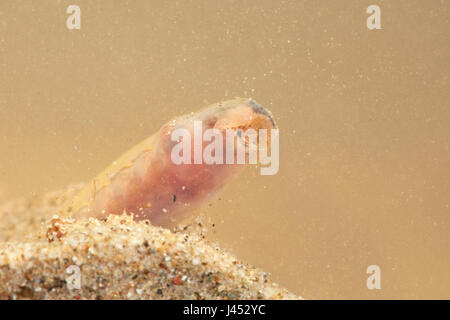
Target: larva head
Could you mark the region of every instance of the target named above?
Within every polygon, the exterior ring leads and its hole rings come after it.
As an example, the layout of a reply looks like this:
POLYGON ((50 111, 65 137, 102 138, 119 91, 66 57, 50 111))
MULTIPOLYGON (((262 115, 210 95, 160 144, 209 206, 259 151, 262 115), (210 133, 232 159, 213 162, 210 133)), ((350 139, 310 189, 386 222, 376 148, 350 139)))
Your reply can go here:
POLYGON ((277 128, 271 112, 253 100, 249 99, 235 98, 237 99, 230 100, 212 105, 205 109, 198 112, 175 119, 167 124, 161 131, 166 137, 166 148, 172 148, 174 144, 170 137, 173 132, 178 129, 183 129, 188 131, 193 139, 195 131, 195 125, 201 124, 201 130, 200 134, 203 135, 208 129, 212 129, 216 132, 221 134, 225 139, 227 131, 235 133, 238 139, 241 139, 243 144, 248 147, 249 141, 248 136, 244 137, 245 133, 251 131, 256 135, 256 140, 259 144, 259 133, 264 129, 267 133, 267 144, 270 149, 270 129, 277 128))
POLYGON ((237 99, 223 102, 219 107, 223 109, 214 127, 217 129, 222 130, 226 129, 239 130, 239 129, 244 131, 248 129, 270 129, 276 127, 275 122, 270 112, 258 103, 250 99, 237 99))
POLYGON ((267 133, 267 147, 270 148, 270 129, 276 128, 275 122, 269 110, 266 109, 258 103, 250 99, 237 99, 226 102, 223 114, 214 125, 214 128, 223 132, 229 130, 236 132, 242 143, 247 147, 246 151, 248 152, 248 147, 251 142, 249 137, 243 135, 252 131, 256 137, 255 145, 260 147, 260 130, 265 130, 267 133))

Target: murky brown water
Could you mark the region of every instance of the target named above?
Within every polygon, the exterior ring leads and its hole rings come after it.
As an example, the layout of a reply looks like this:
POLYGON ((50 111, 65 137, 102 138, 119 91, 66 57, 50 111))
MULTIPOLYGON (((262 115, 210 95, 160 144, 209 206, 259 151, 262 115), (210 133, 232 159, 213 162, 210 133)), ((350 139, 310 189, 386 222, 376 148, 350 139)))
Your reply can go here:
POLYGON ((203 210, 217 222, 211 238, 232 249, 240 258, 271 272, 275 281, 306 298, 450 298, 450 128, 449 87, 450 39, 449 34, 450 2, 444 1, 184 1, 78 1, 82 14, 81 30, 67 30, 65 9, 74 1, 2 1, 0 7, 0 200, 31 193, 41 193, 74 182, 87 181, 125 150, 154 132, 170 118, 218 101, 237 96, 254 98, 273 111, 280 129, 280 172, 274 176, 260 176, 258 170, 250 168, 223 193, 221 199, 203 210), (371 3, 381 6, 382 30, 366 29, 367 8, 371 3), (371 263, 381 267, 381 290, 368 290, 366 269, 371 263))

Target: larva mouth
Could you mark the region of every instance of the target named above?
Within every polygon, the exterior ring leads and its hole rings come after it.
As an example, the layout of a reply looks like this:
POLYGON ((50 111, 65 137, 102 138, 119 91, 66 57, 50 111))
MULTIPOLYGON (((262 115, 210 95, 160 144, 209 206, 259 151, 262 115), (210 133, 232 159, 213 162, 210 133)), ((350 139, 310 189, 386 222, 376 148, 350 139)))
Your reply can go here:
POLYGON ((276 124, 270 111, 263 107, 262 105, 251 99, 250 98, 247 102, 247 103, 253 110, 256 114, 262 115, 268 118, 270 121, 274 129, 275 127, 276 129, 276 124))
POLYGON ((232 130, 238 130, 240 129, 244 131, 251 129, 257 130, 260 129, 271 129, 276 128, 276 124, 270 111, 255 101, 250 99, 236 99, 236 100, 224 102, 220 111, 221 114, 217 117, 217 120, 214 125, 214 128, 221 130, 231 129, 232 130))

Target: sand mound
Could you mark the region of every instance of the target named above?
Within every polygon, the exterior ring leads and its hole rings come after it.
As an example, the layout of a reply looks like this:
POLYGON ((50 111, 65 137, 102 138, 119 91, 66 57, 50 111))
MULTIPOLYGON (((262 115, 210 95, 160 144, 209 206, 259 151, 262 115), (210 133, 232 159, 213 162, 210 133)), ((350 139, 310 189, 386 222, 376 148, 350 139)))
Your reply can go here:
POLYGON ((69 217, 55 217, 62 202, 81 187, 73 186, 64 191, 50 193, 44 196, 20 199, 0 206, 0 298, 7 299, 202 299, 298 299, 294 295, 270 281, 266 273, 241 262, 233 255, 206 241, 201 233, 180 230, 176 232, 154 226, 145 222, 136 222, 129 216, 110 216, 107 220, 87 219, 74 220, 69 217))

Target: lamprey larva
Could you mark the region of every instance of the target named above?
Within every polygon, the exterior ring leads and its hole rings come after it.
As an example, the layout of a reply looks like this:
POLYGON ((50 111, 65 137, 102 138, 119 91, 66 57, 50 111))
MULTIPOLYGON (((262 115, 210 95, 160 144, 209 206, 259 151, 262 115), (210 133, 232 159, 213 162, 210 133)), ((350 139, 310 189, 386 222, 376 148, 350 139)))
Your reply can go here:
MULTIPOLYGON (((244 152, 248 157, 250 148, 248 136, 242 138, 242 133, 252 130, 257 133, 257 141, 261 138, 260 129, 265 129, 270 133, 276 126, 269 111, 253 100, 237 98, 232 100, 214 104, 196 113, 180 117, 170 121, 157 132, 131 149, 116 160, 82 189, 76 196, 65 204, 62 213, 78 217, 92 217, 103 218, 110 214, 132 214, 136 220, 148 219, 153 225, 170 227, 178 223, 203 202, 209 200, 243 169, 244 165, 218 160, 219 154, 229 156, 225 139, 228 132, 237 132, 236 141, 243 138, 244 152), (210 153, 213 159, 202 159, 203 153, 209 148, 213 141, 217 142, 215 151, 210 153), (209 128, 211 133, 209 141, 205 141, 206 132, 209 128), (196 140, 199 133, 198 127, 201 123, 200 143, 196 140), (218 141, 219 137, 224 137, 224 141, 218 141), (174 160, 174 155, 182 158, 174 160)), ((233 145, 232 156, 237 155, 238 151, 233 136, 233 145)), ((270 139, 270 134, 266 134, 266 141, 270 139)))

